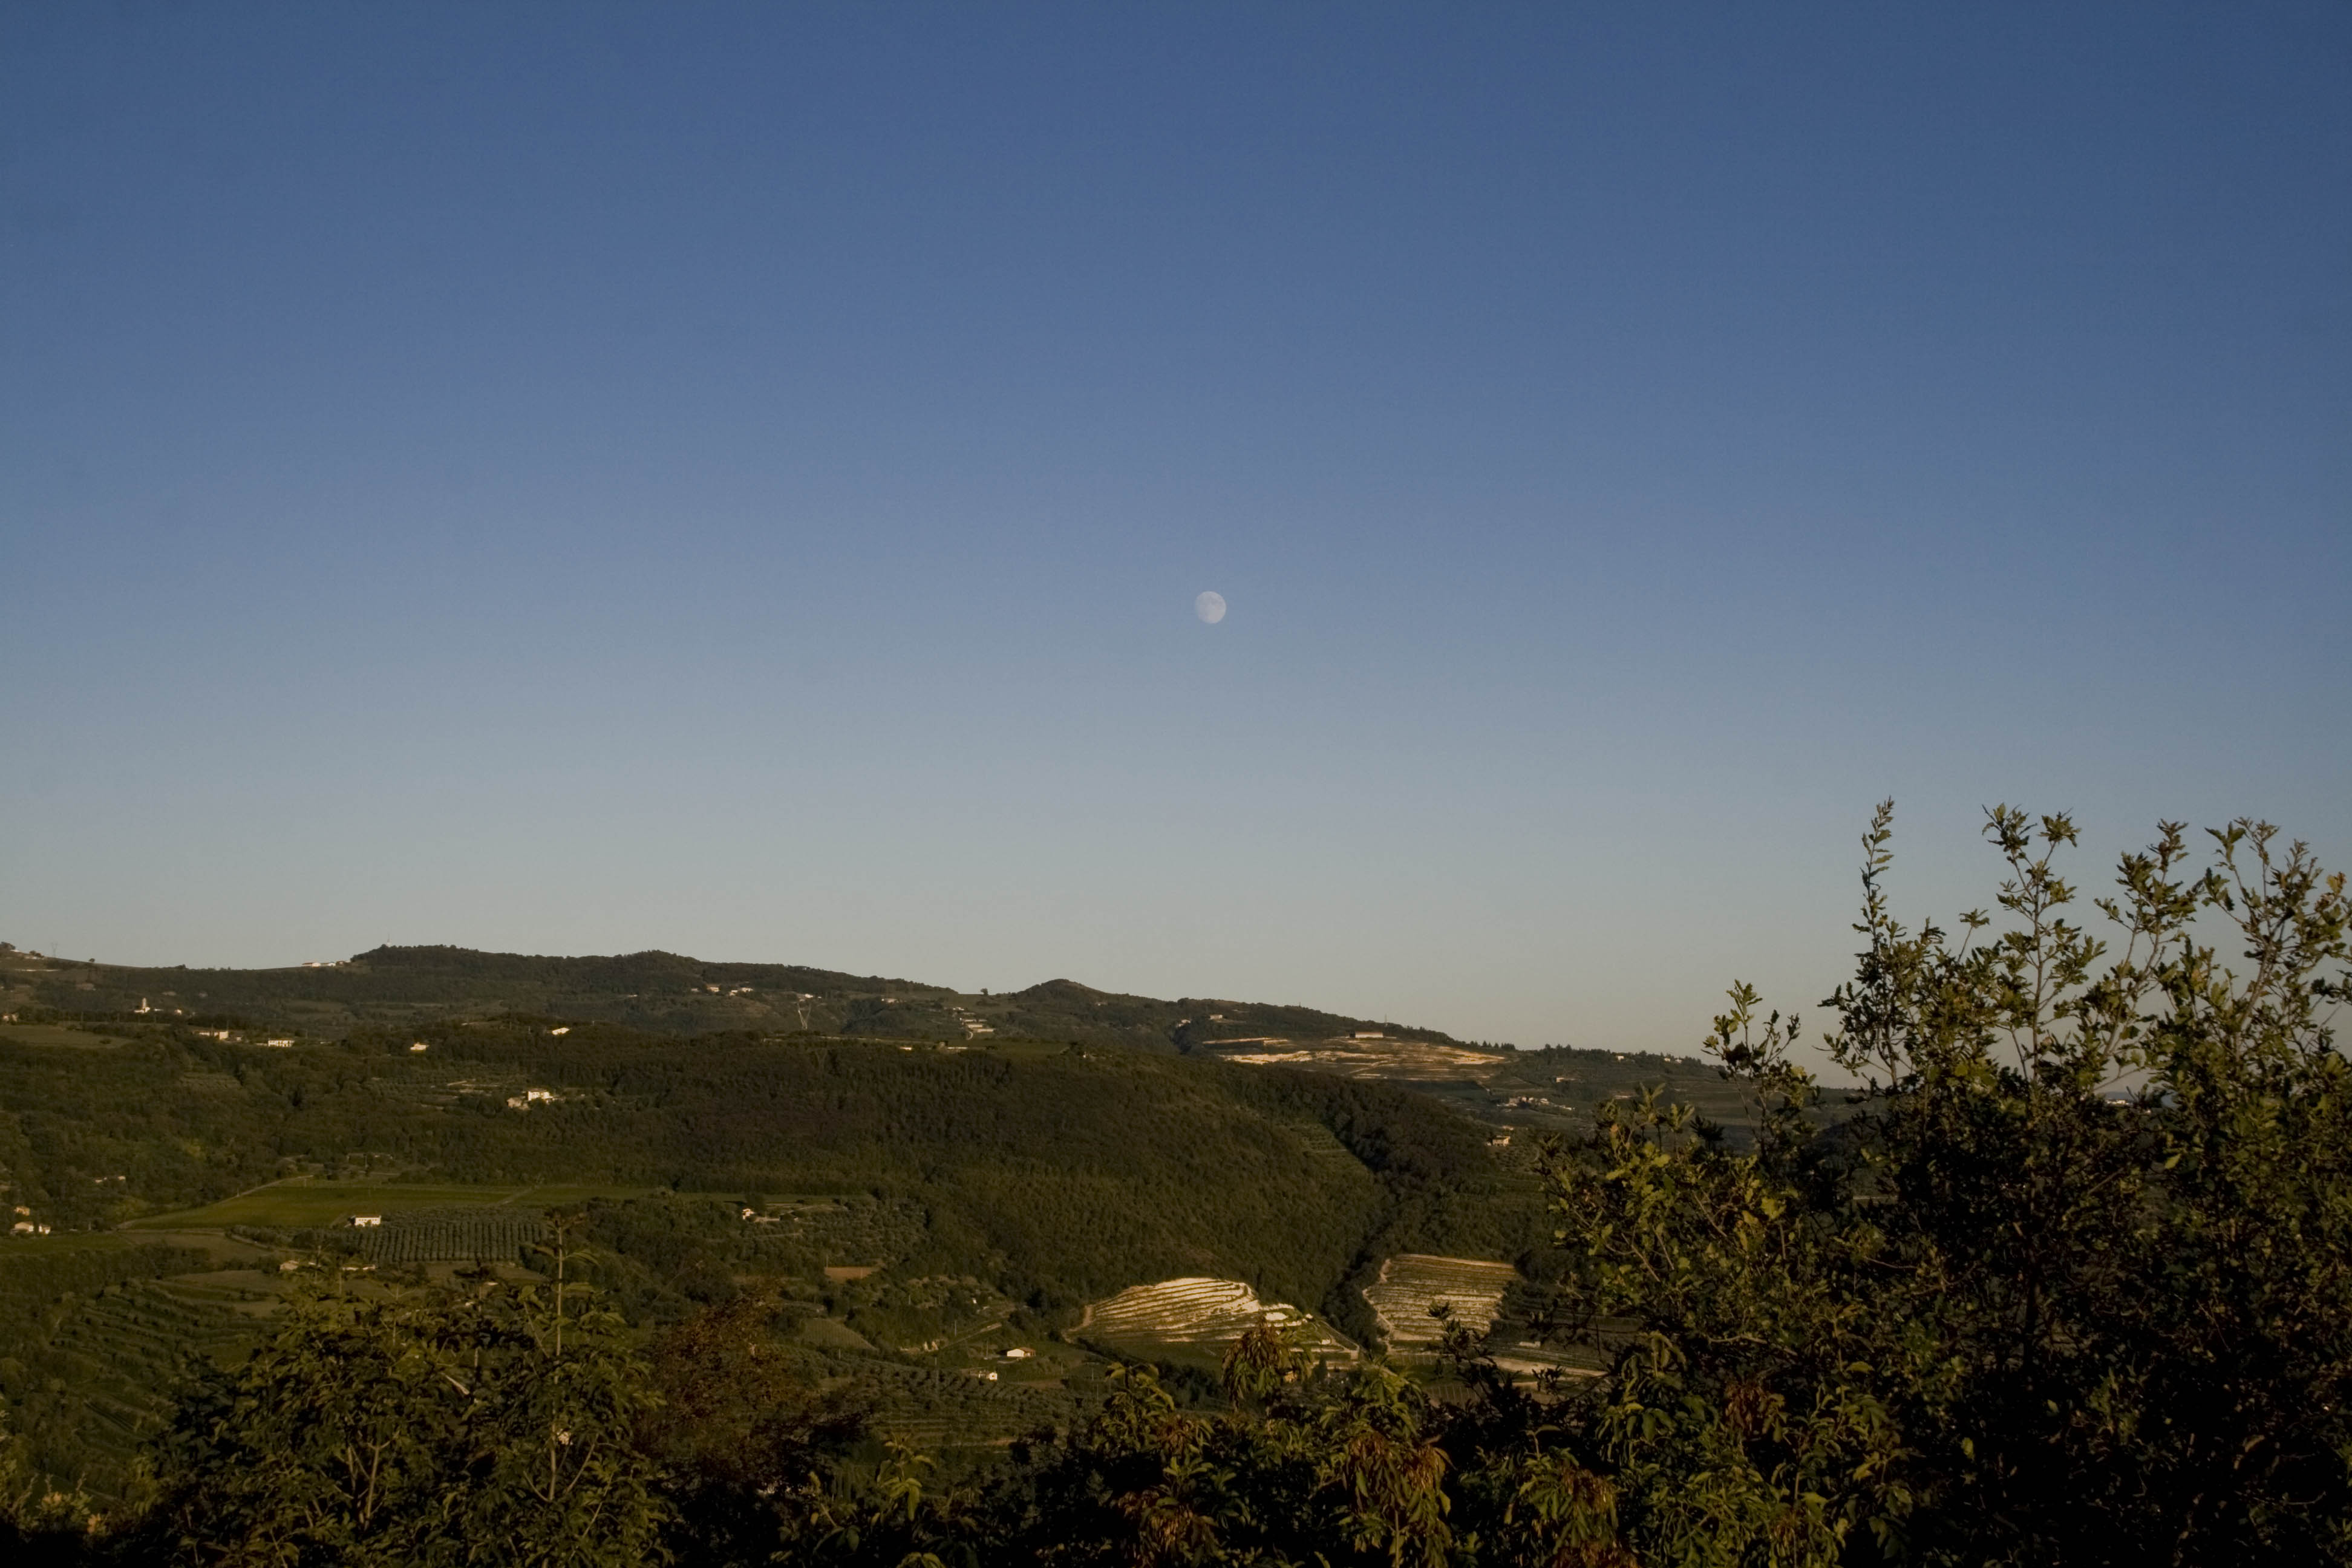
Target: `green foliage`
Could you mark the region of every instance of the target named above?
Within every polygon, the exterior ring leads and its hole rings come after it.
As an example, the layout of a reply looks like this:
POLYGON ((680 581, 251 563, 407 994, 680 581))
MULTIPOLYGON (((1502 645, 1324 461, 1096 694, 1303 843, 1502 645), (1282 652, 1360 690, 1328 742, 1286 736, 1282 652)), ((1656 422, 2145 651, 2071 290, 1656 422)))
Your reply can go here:
MULTIPOLYGON (((1530 1176, 1499 1171, 1476 1125, 1405 1089, 1173 1057, 1055 1050, 949 1051, 718 1035, 688 1044, 607 1025, 551 1031, 512 1021, 423 1030, 431 1049, 412 1054, 410 1033, 279 1051, 219 1041, 166 1025, 112 1052, 0 1051, 0 1140, 16 1139, 11 1168, 45 1218, 79 1193, 141 1212, 140 1226, 253 1226, 242 1234, 272 1252, 306 1246, 392 1267, 512 1258, 553 1188, 640 1194, 591 1204, 585 1220, 607 1302, 640 1322, 673 1322, 734 1296, 745 1279, 794 1279, 841 1297, 825 1310, 855 1317, 888 1346, 920 1344, 959 1330, 925 1302, 889 1294, 903 1279, 952 1277, 1023 1308, 1028 1335, 1073 1319, 1083 1302, 1135 1283, 1195 1273, 1236 1277, 1342 1321, 1362 1310, 1350 1282, 1400 1247, 1521 1253, 1542 1235, 1541 1194, 1530 1176), (762 1226, 701 1192, 800 1194, 762 1226), (886 1265, 890 1277, 861 1290, 821 1285, 824 1265, 886 1265), (283 1180, 289 1171, 368 1171, 365 1182, 283 1180), (505 1100, 528 1084, 564 1097, 517 1111, 505 1100), (235 1092, 182 1092, 192 1073, 232 1079, 235 1092), (338 1214, 383 1213, 382 1228, 331 1228, 338 1214)), ((11 1309, 5 1272, 15 1259, 119 1240, 85 1232, 0 1247, 0 1377, 47 1473, 112 1497, 140 1432, 158 1416, 173 1345, 257 1332, 257 1300, 173 1286, 142 1299, 95 1301, 62 1276, 11 1309)), ((1025 1402, 889 1378, 877 1394, 929 1441, 973 1423, 991 1439, 1031 1418, 1025 1402)), ((237 1248, 246 1265, 275 1273, 276 1258, 237 1248)))
POLYGON ((1128 1370, 1097 1420, 1039 1447, 965 1519, 942 1505, 927 1552, 958 1539, 1021 1561, 1201 1563, 1370 1561, 1518 1564, 2295 1563, 2352 1561, 2352 1434, 2344 1407, 2352 1356, 2352 1088, 2327 1026, 2347 956, 2345 886, 2259 824, 2220 831, 2211 867, 2191 871, 2177 826, 2120 867, 2117 895, 2100 907, 2124 934, 2114 954, 2067 917, 2074 894, 2054 864, 2072 824, 1997 810, 1987 827, 2008 868, 1996 917, 1964 917, 1962 940, 1897 925, 1882 893, 1890 818, 1872 827, 1857 978, 1832 997, 1832 1055, 1868 1080, 1853 1118, 1824 1129, 1811 1080, 1790 1058, 1797 1027, 1738 985, 1708 1048, 1756 1100, 1759 1139, 1747 1150, 1656 1096, 1603 1108, 1591 1136, 1554 1145, 1546 1163, 1565 1262, 1553 1331, 1610 1351, 1605 1377, 1517 1386, 1453 1336, 1468 1398, 1435 1405, 1373 1367, 1345 1379, 1308 1379, 1256 1339, 1226 1365, 1226 1412, 1186 1412, 1146 1371, 1128 1370), (2200 921, 2234 927, 2243 968, 2221 960, 2200 921))
POLYGON ((522 1564, 638 1563, 653 1555, 667 1513, 653 1486, 655 1470, 635 1442, 637 1424, 656 1401, 649 1373, 615 1316, 582 1301, 560 1266, 554 1285, 518 1289, 482 1282, 468 1291, 387 1297, 335 1281, 298 1296, 277 1335, 235 1372, 211 1373, 186 1404, 163 1449, 163 1495, 142 1545, 193 1563, 244 1564, 493 1563, 522 1564))
MULTIPOLYGON (((0 1146, 42 1217, 89 1225, 214 1202, 297 1171, 397 1173, 437 1182, 876 1194, 920 1207, 940 1269, 976 1273, 1045 1310, 1061 1310, 1137 1281, 1202 1270, 1244 1275, 1290 1299, 1317 1302, 1332 1290, 1382 1226, 1478 1233, 1439 1241, 1475 1246, 1497 1226, 1493 1164, 1474 1125, 1402 1089, 1135 1053, 943 1052, 722 1035, 683 1044, 609 1026, 583 1026, 561 1037, 530 1024, 422 1030, 432 1051, 410 1054, 406 1036, 275 1052, 162 1028, 135 1046, 59 1063, 35 1053, 0 1051, 0 1146), (504 1101, 527 1084, 563 1097, 520 1112, 504 1101), (235 1090, 193 1095, 180 1087, 193 1074, 234 1079, 235 1090)), ((1523 1184, 1515 1247, 1536 1231, 1533 1184, 1523 1184)))
MULTIPOLYGON (((969 1023, 999 1036, 1171 1052, 1213 1036, 1261 1034, 1324 1037, 1381 1026, 1310 1008, 1200 999, 1165 1000, 1108 993, 1060 979, 1009 994, 968 995, 915 982, 773 964, 716 963, 665 952, 571 958, 484 952, 446 946, 384 946, 335 964, 258 971, 163 969, 43 962, 0 954, 0 997, 22 994, 19 1016, 68 1016, 128 1024, 152 1020, 148 1006, 192 1024, 334 1039, 372 1026, 414 1030, 457 1019, 498 1016, 608 1023, 682 1036, 735 1030, 962 1041, 969 1023)), ((1446 1036, 1415 1028, 1417 1037, 1444 1042, 1446 1036)))
POLYGON ((1459 1543, 1447 1518, 1449 1458, 1434 1436, 1438 1425, 1423 1391, 1385 1367, 1366 1363, 1344 1373, 1324 1372, 1271 1329, 1246 1334, 1227 1356, 1222 1380, 1230 1408, 1213 1415, 1186 1412, 1148 1367, 1120 1368, 1100 1414, 1066 1436, 1030 1446, 974 1509, 974 1526, 998 1560, 1060 1564, 1289 1563, 1437 1564, 1450 1562, 1459 1543))
POLYGON ((288 1239, 299 1248, 340 1252, 375 1264, 396 1267, 446 1261, 482 1262, 512 1261, 544 1237, 546 1226, 536 1210, 470 1205, 415 1208, 383 1215, 382 1225, 362 1229, 348 1227, 296 1230, 288 1239))
MULTIPOLYGON (((624 1035, 568 1042, 576 1104, 529 1125, 597 1135, 635 1159, 688 1157, 646 1105, 677 1118, 722 1191, 784 1192, 812 1171, 877 1174, 861 1202, 807 1205, 810 1228, 751 1226, 709 1200, 608 1203, 557 1225, 546 1286, 397 1293, 337 1279, 293 1306, 270 1345, 188 1403, 164 1452, 163 1500, 121 1544, 219 1563, 511 1561, 888 1565, 975 1563, 1726 1568, 1871 1563, 2323 1563, 2352 1561, 2352 1074, 2329 1029, 2352 957, 2346 884, 2257 823, 2223 828, 2200 868, 2176 824, 2118 868, 2111 947, 2077 922, 2058 857, 2076 837, 2069 820, 1995 809, 1986 829, 2007 870, 1992 913, 1909 930, 1886 899, 1891 808, 1865 837, 1864 946, 1826 1047, 1864 1085, 1837 1120, 1792 1056, 1799 1026, 1738 984, 1706 1048, 1750 1104, 1748 1143, 1657 1093, 1602 1103, 1587 1135, 1550 1142, 1540 1169, 1556 1242, 1541 1333, 1606 1363, 1601 1376, 1507 1376, 1465 1327, 1445 1326, 1452 1381, 1434 1390, 1380 1363, 1320 1367, 1271 1329, 1243 1335, 1205 1401, 1145 1365, 1116 1368, 1098 1410, 1015 1443, 1009 1465, 959 1475, 900 1443, 877 1453, 872 1389, 835 1382, 793 1341, 785 1268, 854 1234, 908 1270, 825 1300, 896 1331, 1003 1308, 964 1274, 917 1275, 930 1253, 983 1257, 1043 1308, 1099 1279, 1150 1277, 1198 1237, 1171 1194, 1202 1201, 1260 1279, 1347 1277, 1371 1249, 1516 1225, 1524 1197, 1466 1124, 1376 1087, 1135 1058, 936 1057, 828 1046, 780 1058, 756 1041, 694 1061, 640 1055, 624 1035), (582 1229, 602 1241, 596 1310, 580 1309, 582 1229), (665 1322, 647 1360, 612 1304, 665 1322), (752 1131, 789 1135, 794 1165, 761 1164, 752 1131), (1148 1204, 1117 1162, 1158 1177, 1148 1204), (1287 1171, 1278 1203, 1249 1189, 1287 1171), (1136 1235, 1089 1236, 1136 1214, 1136 1235)), ((543 1034, 509 1033, 476 1047, 551 1078, 559 1060, 543 1034)), ((18 1487, 19 1533, 55 1537, 57 1502, 18 1487)))
POLYGON ((794 1500, 823 1493, 820 1474, 845 1457, 866 1434, 870 1412, 853 1393, 839 1387, 819 1390, 806 1375, 806 1363, 783 1352, 780 1341, 786 1325, 781 1304, 772 1295, 746 1295, 697 1314, 657 1337, 649 1354, 662 1400, 644 1426, 640 1441, 665 1467, 673 1500, 672 1546, 688 1562, 760 1561, 794 1518, 794 1500))
POLYGON ((2347 955, 2345 886, 2260 824, 2216 832, 2214 864, 2192 871, 2178 824, 2120 865, 2117 894, 2098 906, 2123 934, 2116 953, 2067 918, 2074 893, 2055 865, 2073 824, 1996 809, 1987 829, 2007 868, 1995 917, 1964 916, 1962 940, 1895 923, 1882 889, 1892 816, 1883 807, 1865 842, 1864 949, 1854 981, 1832 997, 1834 1059, 1869 1082, 1866 1113, 1824 1135, 1800 1115, 1814 1090, 1787 1054, 1796 1030, 1738 986, 1710 1048, 1765 1101, 1765 1134, 1752 1153, 1729 1154, 1675 1107, 1639 1103, 1553 1159, 1564 1243, 1579 1262, 1563 1306, 1574 1322, 1619 1314, 1636 1322, 1600 1394, 1562 1428, 1565 1444, 1611 1479, 1625 1542, 1647 1562, 1795 1563, 1893 1557, 1939 1563, 2342 1562, 2352 1550, 2352 1428, 2343 1405, 2352 1362, 2352 1084, 2326 1023, 2347 955), (2234 927, 2245 969, 2226 964, 2202 936, 2201 918, 2234 927))
POLYGON ((22 1240, 0 1248, 0 1394, 6 1395, 7 1462, 22 1472, 20 1489, 35 1498, 53 1492, 85 1514, 105 1505, 83 1494, 106 1491, 90 1470, 103 1469, 109 1481, 124 1473, 139 1441, 170 1415, 168 1388, 179 1357, 194 1347, 223 1342, 239 1328, 232 1314, 169 1294, 160 1278, 205 1267, 207 1255, 194 1249, 105 1235, 22 1240), (93 1448, 104 1450, 104 1460, 91 1464, 93 1448))

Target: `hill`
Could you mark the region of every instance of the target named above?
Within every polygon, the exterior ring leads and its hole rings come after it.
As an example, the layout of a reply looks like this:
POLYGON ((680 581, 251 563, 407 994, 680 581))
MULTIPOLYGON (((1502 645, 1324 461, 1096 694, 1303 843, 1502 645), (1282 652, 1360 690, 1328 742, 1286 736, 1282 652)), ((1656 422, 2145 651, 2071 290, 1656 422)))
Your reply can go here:
POLYGON ((1302 1006, 1191 998, 1171 1001, 1099 991, 1068 980, 1053 980, 1015 992, 967 994, 911 980, 856 975, 794 965, 713 963, 661 952, 600 957, 555 957, 485 952, 448 946, 386 946, 336 963, 255 970, 141 967, 68 960, 0 948, 0 1012, 47 1008, 83 1014, 213 1019, 338 1038, 364 1025, 404 1026, 508 1014, 614 1023, 671 1035, 740 1030, 955 1040, 1010 1036, 1170 1052, 1220 1039, 1260 1036, 1320 1039, 1373 1030, 1457 1047, 1463 1044, 1438 1031, 1397 1026, 1302 1006))
POLYGON ((1449 1250, 1516 1258, 1538 1248, 1545 1231, 1534 1180, 1480 1125, 1408 1089, 1172 1054, 1024 1041, 951 1042, 716 1033, 682 1039, 613 1025, 509 1017, 383 1028, 274 1047, 262 1033, 152 1020, 0 1025, 0 1173, 31 1234, 0 1239, 0 1384, 51 1475, 120 1465, 180 1347, 230 1348, 273 1311, 278 1265, 341 1247, 387 1269, 516 1258, 546 1207, 583 1207, 614 1289, 641 1321, 659 1321, 772 1279, 830 1328, 809 1343, 831 1356, 864 1354, 858 1376, 952 1370, 955 1342, 1002 1321, 1049 1337, 1092 1300, 1154 1280, 1203 1274, 1245 1280, 1270 1299, 1311 1304, 1348 1326, 1366 1312, 1356 1289, 1391 1251, 1449 1250), (383 1217, 366 1236, 333 1223, 358 1212, 383 1217))
POLYGON ((1533 1052, 1299 1005, 1185 997, 1173 1001, 1105 992, 1061 978, 1007 994, 961 993, 920 982, 785 965, 711 963, 661 952, 603 957, 552 957, 484 952, 447 946, 382 947, 341 962, 257 970, 138 967, 47 957, 0 944, 0 1016, 100 1025, 172 1022, 276 1037, 337 1040, 370 1028, 418 1030, 430 1025, 508 1018, 609 1023, 648 1034, 921 1040, 935 1045, 1019 1038, 1191 1056, 1409 1085, 1435 1095, 1505 1136, 1579 1129, 1592 1104, 1660 1085, 1738 1134, 1752 1118, 1752 1108, 1709 1064, 1690 1057, 1554 1047, 1533 1052))
POLYGON ((652 1325, 751 1290, 780 1292, 794 1315, 787 1347, 824 1385, 856 1387, 882 1429, 974 1450, 1069 1414, 1103 1363, 1075 1329, 1085 1304, 1168 1279, 1216 1279, 1316 1310, 1359 1342, 1378 1332, 1362 1289, 1400 1252, 1507 1259, 1532 1273, 1551 1268, 1528 1135, 1584 1125, 1592 1105, 1661 1082, 1727 1123, 1745 1117, 1733 1089, 1697 1061, 1561 1048, 1520 1053, 1304 1007, 1121 996, 1058 980, 1001 996, 790 966, 712 964, 662 952, 584 960, 387 947, 338 964, 262 971, 133 968, 0 951, 0 1183, 26 1233, 0 1240, 0 1389, 41 1470, 109 1489, 166 1403, 171 1367, 189 1350, 232 1358, 267 1327, 296 1268, 322 1256, 412 1279, 473 1261, 520 1268, 551 1208, 582 1212, 603 1285, 637 1322, 652 1325), (1020 1343, 1036 1353, 1014 1365, 987 1359, 1020 1343), (363 1232, 335 1224, 358 1213, 383 1222, 363 1232))

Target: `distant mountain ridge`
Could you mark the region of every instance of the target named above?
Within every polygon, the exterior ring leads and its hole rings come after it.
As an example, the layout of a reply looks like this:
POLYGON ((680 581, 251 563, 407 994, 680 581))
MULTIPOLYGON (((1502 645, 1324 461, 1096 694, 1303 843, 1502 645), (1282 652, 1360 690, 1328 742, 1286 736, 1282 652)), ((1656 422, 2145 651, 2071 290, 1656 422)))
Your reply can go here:
POLYGON ((1065 978, 1014 992, 967 994, 912 980, 846 973, 797 965, 709 962, 657 950, 623 955, 568 957, 488 952, 445 945, 382 946, 337 963, 256 970, 134 967, 0 951, 0 1008, 216 1017, 334 1038, 367 1025, 407 1025, 511 1015, 619 1023, 641 1029, 684 1035, 744 1030, 962 1040, 992 1037, 1041 1038, 1179 1053, 1223 1040, 1268 1037, 1311 1040, 1372 1032, 1462 1047, 1446 1034, 1298 1006, 1201 998, 1160 999, 1100 991, 1065 978))

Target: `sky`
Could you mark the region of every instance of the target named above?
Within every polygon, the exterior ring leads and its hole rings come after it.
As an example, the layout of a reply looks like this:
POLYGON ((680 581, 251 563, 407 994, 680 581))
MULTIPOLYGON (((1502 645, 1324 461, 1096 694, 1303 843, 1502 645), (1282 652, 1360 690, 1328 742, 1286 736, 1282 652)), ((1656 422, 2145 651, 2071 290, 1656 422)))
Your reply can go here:
POLYGON ((90 5, 0 10, 0 940, 118 963, 276 965, 424 942, 535 952, 679 952, 1008 990, 1061 975, 1114 991, 1302 1003, 1491 1040, 1688 1049, 1734 978, 1808 1012, 1849 967, 1859 837, 1877 799, 1897 801, 1896 910, 1911 921, 1990 902, 1998 870, 1977 829, 1996 802, 2076 815, 2084 883, 2166 818, 2266 817, 2352 864, 2352 9, 2305 6, 90 5))

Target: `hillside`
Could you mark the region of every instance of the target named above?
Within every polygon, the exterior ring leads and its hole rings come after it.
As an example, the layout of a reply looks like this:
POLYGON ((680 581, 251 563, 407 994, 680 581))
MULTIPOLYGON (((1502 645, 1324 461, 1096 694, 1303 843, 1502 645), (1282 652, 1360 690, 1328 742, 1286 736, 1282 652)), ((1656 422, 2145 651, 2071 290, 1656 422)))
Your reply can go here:
POLYGON ((27 1233, 0 1240, 0 1391, 43 1469, 110 1488, 164 1406, 176 1359, 192 1349, 233 1358, 269 1321, 290 1279, 279 1267, 338 1251, 405 1279, 479 1258, 513 1269, 551 1208, 583 1209, 604 1282, 636 1322, 652 1325, 751 1289, 782 1293, 797 1324, 788 1346, 826 1386, 856 1387, 883 1429, 980 1453, 1013 1432, 1067 1418, 1103 1365, 1093 1342, 1068 1339, 1087 1304, 1162 1281, 1213 1279, 1318 1311, 1360 1343, 1378 1334, 1363 1289, 1398 1253, 1506 1260, 1538 1275, 1550 1267, 1529 1134, 1583 1126, 1593 1104, 1661 1084, 1734 1125, 1745 1113, 1729 1086, 1697 1061, 1587 1050, 1510 1052, 1307 1008, 1112 995, 1061 980, 1001 997, 788 966, 715 965, 667 954, 559 960, 415 947, 378 950, 341 964, 266 971, 136 969, 0 951, 0 1183, 27 1233), (1017 1375, 982 1376, 1016 1339, 1038 1352, 1017 1375), (384 1221, 365 1236, 336 1223, 364 1211, 384 1221))
POLYGON ((614 1286, 646 1321, 727 1298, 754 1278, 773 1278, 831 1329, 814 1345, 878 1387, 940 1362, 929 1346, 1002 1321, 1049 1337, 1091 1300, 1165 1278, 1215 1274, 1351 1322, 1365 1313, 1356 1289, 1391 1251, 1444 1249, 1516 1258, 1540 1247, 1545 1225, 1526 1162, 1435 1100, 1393 1086, 1168 1054, 1019 1041, 972 1044, 719 1033, 683 1040, 614 1025, 508 1018, 383 1028, 273 1048, 263 1036, 152 1020, 0 1024, 0 1180, 34 1234, 0 1239, 0 1384, 52 1474, 121 1462, 181 1347, 230 1346, 274 1310, 278 1261, 336 1244, 335 1221, 366 1210, 386 1218, 360 1256, 390 1268, 516 1253, 546 1207, 586 1205, 614 1286))
POLYGON ((334 1038, 366 1025, 405 1026, 443 1020, 515 1015, 606 1022, 671 1035, 740 1030, 958 1040, 997 1035, 1171 1052, 1229 1037, 1277 1037, 1320 1039, 1373 1030, 1458 1047, 1448 1036, 1298 1006, 1193 998, 1171 1001, 1097 991, 1069 980, 1052 980, 1017 992, 967 994, 911 980, 855 975, 794 965, 711 963, 659 951, 608 957, 551 957, 483 952, 446 946, 381 947, 338 963, 260 970, 150 968, 59 959, 0 947, 0 1012, 44 1007, 86 1014, 213 1018, 334 1038))

